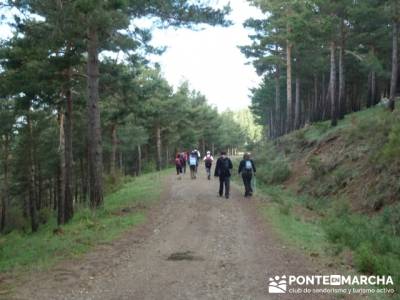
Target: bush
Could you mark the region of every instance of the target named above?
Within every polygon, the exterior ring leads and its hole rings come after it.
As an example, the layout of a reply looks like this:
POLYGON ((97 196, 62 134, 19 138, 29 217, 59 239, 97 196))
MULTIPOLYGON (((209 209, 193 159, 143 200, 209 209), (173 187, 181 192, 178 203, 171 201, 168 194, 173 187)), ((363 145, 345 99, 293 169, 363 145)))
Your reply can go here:
POLYGON ((355 252, 354 257, 355 267, 356 265, 357 270, 363 273, 370 274, 376 274, 379 268, 379 264, 378 260, 373 252, 372 247, 372 245, 368 242, 363 242, 357 249, 355 252))
POLYGON ((291 210, 292 205, 291 204, 290 202, 284 202, 286 203, 283 203, 279 206, 279 210, 281 214, 285 215, 289 215, 291 210))
POLYGON ((396 124, 391 130, 389 134, 388 141, 383 147, 382 149, 381 156, 382 161, 386 162, 387 163, 393 163, 393 161, 399 161, 400 159, 400 124, 396 124))
POLYGON ((7 213, 6 220, 6 227, 4 231, 4 233, 9 233, 14 230, 26 232, 30 232, 30 226, 29 219, 24 217, 19 207, 11 206, 8 211, 7 213))
POLYGON ((400 237, 400 203, 397 204, 389 207, 385 207, 385 208, 382 214, 382 218, 381 223, 382 221, 382 227, 387 227, 387 230, 392 234, 398 237, 400 237))
POLYGON ((279 157, 274 160, 261 165, 262 164, 258 164, 257 177, 263 182, 267 184, 277 184, 281 183, 285 181, 289 178, 291 173, 289 165, 283 158, 279 157))
POLYGON ((316 197, 318 198, 307 196, 301 196, 303 197, 299 197, 299 199, 303 206, 304 206, 308 209, 314 211, 320 211, 325 210, 330 203, 328 198, 324 197, 316 197))
POLYGON ((38 220, 40 224, 46 224, 53 216, 53 212, 52 208, 42 208, 39 212, 38 216, 38 220))
POLYGON ((291 173, 289 165, 287 161, 281 154, 277 152, 277 146, 270 142, 266 142, 263 149, 258 152, 254 158, 257 166, 257 177, 263 182, 267 184, 278 184, 283 182, 289 178, 291 173))
POLYGON ((313 156, 309 159, 308 164, 312 170, 312 173, 314 178, 318 178, 326 174, 327 173, 327 169, 325 165, 323 163, 320 158, 316 156, 313 156))

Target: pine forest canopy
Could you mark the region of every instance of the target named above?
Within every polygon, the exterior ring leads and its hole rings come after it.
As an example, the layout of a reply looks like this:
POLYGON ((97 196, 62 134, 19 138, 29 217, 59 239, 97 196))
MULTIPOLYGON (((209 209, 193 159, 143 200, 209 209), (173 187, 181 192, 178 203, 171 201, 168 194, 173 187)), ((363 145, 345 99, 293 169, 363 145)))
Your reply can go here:
POLYGON ((139 175, 143 172, 166 167, 177 152, 197 147, 203 152, 207 149, 232 149, 251 144, 260 139, 262 132, 253 122, 253 116, 268 132, 268 137, 274 139, 311 122, 330 119, 333 125, 347 113, 377 104, 384 97, 388 97, 389 109, 394 110, 398 81, 398 52, 399 2, 395 0, 333 0, 254 0, 248 1, 264 13, 264 18, 247 20, 244 25, 253 30, 251 45, 241 46, 241 51, 250 59, 263 81, 252 93, 252 115, 247 111, 218 113, 201 93, 191 90, 186 82, 175 91, 162 76, 160 68, 149 63, 147 54, 161 54, 162 50, 151 46, 151 31, 140 27, 135 20, 149 17, 159 27, 167 26, 196 28, 198 24, 229 26, 227 18, 230 8, 215 9, 206 1, 162 0, 18 0, 2 1, 2 9, 18 11, 12 24, 14 30, 12 38, 1 41, 0 60, 0 229, 4 233, 23 226, 29 220, 31 231, 37 231, 40 222, 46 222, 53 211, 57 213, 58 224, 64 224, 72 218, 78 203, 95 209, 102 206, 105 191, 104 178, 113 183, 120 174, 139 175), (103 54, 112 52, 118 57, 103 54), (123 52, 124 60, 118 59, 123 52))
POLYGON ((175 91, 163 77, 158 66, 153 66, 145 59, 148 53, 159 54, 162 50, 151 47, 151 31, 133 26, 134 20, 144 17, 152 18, 158 25, 195 28, 199 24, 227 26, 231 23, 225 19, 230 7, 215 9, 200 1, 165 0, 135 1, 62 0, 54 1, 10 1, 2 3, 2 9, 18 11, 12 24, 15 34, 9 39, 3 40, 0 51, 0 158, 0 198, 0 228, 3 233, 24 226, 19 220, 29 220, 32 231, 37 231, 40 222, 46 222, 47 211, 57 211, 58 224, 64 224, 73 217, 74 205, 86 203, 94 209, 102 205, 104 190, 103 176, 116 179, 120 174, 139 175, 143 172, 166 167, 177 152, 197 147, 201 149, 231 149, 240 147, 250 140, 235 120, 234 112, 220 113, 207 103, 207 99, 200 93, 189 89, 185 82, 175 91), (125 60, 101 55, 105 51, 124 54, 125 60))
POLYGON ((263 77, 263 82, 258 88, 253 90, 252 103, 252 111, 257 116, 258 122, 268 128, 268 136, 274 139, 311 122, 329 119, 334 127, 345 114, 378 104, 382 98, 388 98, 390 111, 395 109, 395 97, 399 94, 398 33, 400 14, 400 3, 396 0, 365 0, 361 1, 347 0, 248 0, 263 11, 265 18, 257 19, 249 18, 244 25, 254 30, 254 34, 250 36, 252 44, 241 47, 242 52, 251 60, 259 75, 263 77))

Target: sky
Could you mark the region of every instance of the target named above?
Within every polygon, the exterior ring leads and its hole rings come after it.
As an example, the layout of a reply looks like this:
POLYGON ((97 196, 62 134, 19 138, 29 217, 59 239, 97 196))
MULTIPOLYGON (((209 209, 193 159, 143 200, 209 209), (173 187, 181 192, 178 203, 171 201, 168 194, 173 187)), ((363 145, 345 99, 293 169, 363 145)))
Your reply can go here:
MULTIPOLYGON (((250 93, 249 89, 258 85, 260 80, 252 66, 247 63, 248 61, 237 46, 251 44, 248 36, 250 32, 241 25, 245 20, 251 17, 257 18, 262 16, 261 12, 254 7, 250 6, 246 0, 209 0, 214 7, 221 7, 229 3, 232 9, 231 13, 228 17, 234 24, 228 27, 219 27, 203 26, 203 30, 196 30, 167 28, 154 30, 152 45, 157 46, 166 46, 167 50, 160 56, 150 56, 152 63, 159 63, 164 76, 175 88, 185 81, 189 81, 189 86, 206 96, 210 104, 215 105, 220 112, 227 109, 236 110, 250 106, 250 93)), ((4 38, 12 36, 9 29, 3 22, 0 26, 0 37, 4 38)))
MULTIPOLYGON (((243 22, 250 17, 258 18, 262 16, 259 10, 249 5, 246 0, 230 0, 232 11, 229 17, 235 24, 227 28, 206 26, 204 30, 194 31, 187 29, 170 29, 156 30, 153 34, 153 45, 159 46, 164 45, 168 47, 165 53, 161 56, 151 58, 155 62, 160 63, 162 71, 169 83, 176 87, 186 79, 189 83, 190 87, 199 91, 206 96, 210 104, 217 106, 219 111, 227 109, 236 110, 249 106, 250 102, 250 93, 249 89, 258 85, 260 80, 252 66, 245 63, 249 62, 237 47, 241 45, 246 45, 251 43, 248 37, 249 31, 242 26, 243 22)), ((228 0, 213 1, 219 6, 227 4, 228 0)))

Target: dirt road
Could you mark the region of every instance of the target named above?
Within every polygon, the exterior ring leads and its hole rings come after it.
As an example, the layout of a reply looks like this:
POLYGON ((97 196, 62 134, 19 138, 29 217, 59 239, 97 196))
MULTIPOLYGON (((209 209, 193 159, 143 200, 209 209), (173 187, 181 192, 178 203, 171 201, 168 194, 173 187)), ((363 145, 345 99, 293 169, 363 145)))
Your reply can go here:
POLYGON ((188 173, 181 181, 171 176, 169 188, 165 192, 160 205, 151 212, 149 223, 129 233, 122 240, 98 248, 78 261, 71 261, 60 264, 52 271, 45 274, 36 274, 27 280, 19 289, 14 299, 135 299, 140 300, 153 299, 304 299, 329 299, 325 296, 297 295, 269 295, 267 285, 268 276, 286 274, 318 274, 318 268, 312 267, 307 258, 294 250, 284 246, 265 222, 261 219, 256 210, 255 200, 245 199, 238 190, 233 190, 229 200, 217 197, 218 179, 206 180, 204 172, 200 172, 198 180, 190 180, 188 173))

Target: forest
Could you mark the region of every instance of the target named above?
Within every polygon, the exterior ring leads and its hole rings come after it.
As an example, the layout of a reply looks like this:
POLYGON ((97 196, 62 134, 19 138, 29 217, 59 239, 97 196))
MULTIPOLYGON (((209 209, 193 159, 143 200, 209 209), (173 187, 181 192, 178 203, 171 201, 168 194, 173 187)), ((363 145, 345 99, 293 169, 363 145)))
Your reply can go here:
MULTIPOLYGON (((248 91, 249 107, 236 111, 229 109, 221 111, 207 99, 206 91, 193 89, 189 79, 176 85, 169 82, 161 65, 150 59, 166 54, 166 48, 153 45, 153 29, 188 29, 193 30, 230 28, 236 25, 229 17, 234 6, 219 0, 0 0, 1 21, 11 29, 11 36, 0 41, 0 296, 16 294, 18 299, 83 299, 83 293, 92 299, 142 299, 144 294, 150 299, 264 299, 267 288, 265 280, 278 283, 279 274, 266 274, 266 270, 284 270, 288 274, 308 274, 313 270, 334 274, 393 276, 395 283, 388 287, 388 297, 370 299, 399 299, 400 277, 400 113, 399 39, 400 0, 231 0, 261 12, 256 16, 246 12, 240 25, 248 34, 247 43, 239 43, 235 49, 259 77, 259 83, 248 91), (232 161, 222 157, 226 169, 206 178, 203 166, 193 178, 175 172, 176 154, 198 148, 203 155, 209 150, 216 159, 225 150, 232 161), (245 164, 252 159, 245 175, 236 169, 242 156, 245 164), (150 27, 143 26, 143 21, 152 23, 150 27)), ((347 293, 335 296, 345 299, 360 299, 347 293)))
POLYGON ((151 64, 146 58, 148 54, 161 54, 163 50, 150 46, 151 32, 137 27, 133 21, 140 18, 153 18, 157 26, 194 27, 198 24, 228 26, 229 22, 224 19, 230 8, 215 10, 203 5, 190 4, 183 1, 9 1, 2 4, 2 9, 14 13, 14 18, 10 21, 13 31, 13 38, 2 40, 0 54, 0 145, 1 163, 0 180, 0 232, 7 233, 14 229, 35 230, 56 212, 59 225, 66 223, 74 216, 74 206, 87 205, 95 209, 101 206, 109 185, 125 175, 137 176, 146 172, 163 169, 168 166, 177 152, 197 148, 204 154, 206 150, 233 149, 251 140, 246 136, 244 127, 252 118, 249 111, 219 113, 200 92, 192 90, 185 81, 175 90, 164 78, 158 65, 151 64))
POLYGON ((260 123, 268 127, 268 137, 274 139, 313 122, 331 120, 332 127, 348 113, 371 107, 382 101, 393 111, 395 107, 395 99, 399 92, 398 36, 400 15, 400 1, 392 0, 387 1, 367 0, 363 1, 343 0, 327 1, 323 0, 307 1, 272 1, 252 0, 252 4, 260 8, 266 14, 264 19, 249 18, 244 25, 256 32, 251 36, 252 44, 241 46, 242 52, 251 60, 259 75, 263 77, 263 83, 253 91, 252 111, 257 116, 260 123))

